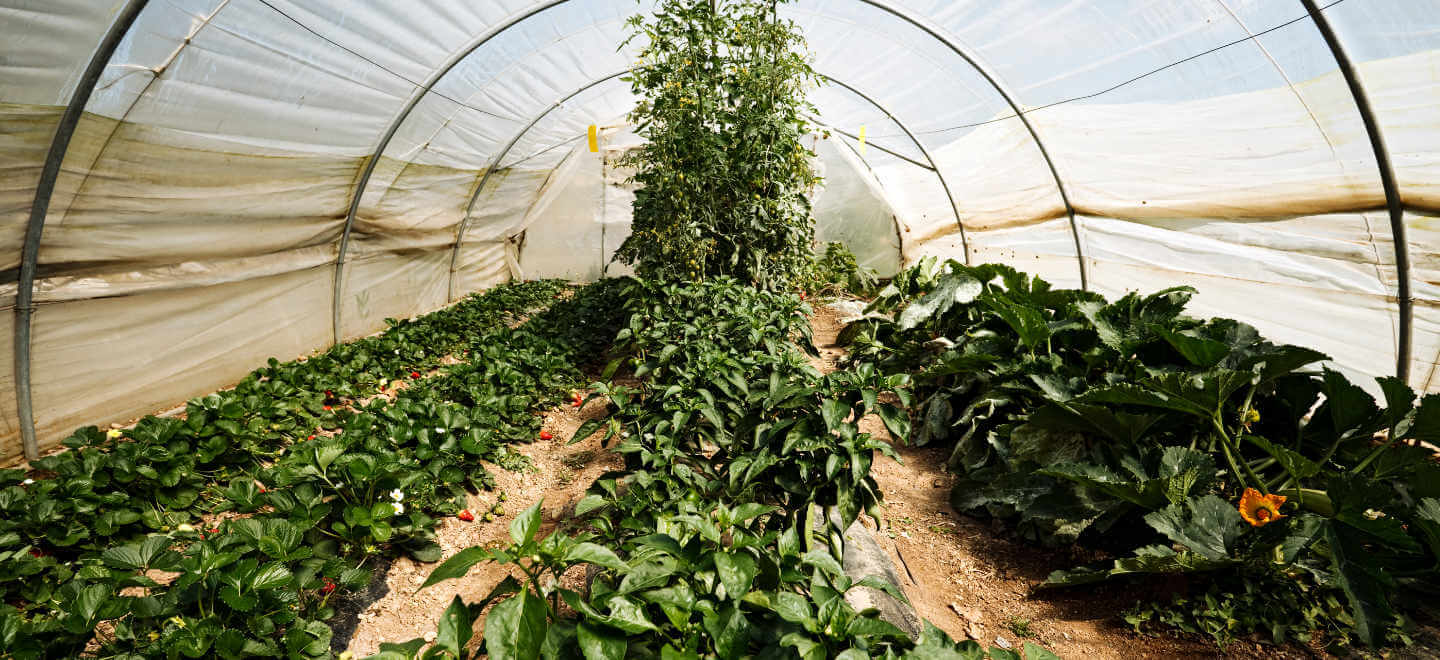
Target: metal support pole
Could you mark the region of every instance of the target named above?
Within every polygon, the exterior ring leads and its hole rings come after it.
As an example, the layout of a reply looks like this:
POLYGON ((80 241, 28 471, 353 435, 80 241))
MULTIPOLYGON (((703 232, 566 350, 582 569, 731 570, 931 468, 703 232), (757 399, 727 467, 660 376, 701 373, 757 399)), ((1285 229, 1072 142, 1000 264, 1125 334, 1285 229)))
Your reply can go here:
MULTIPOLYGON (((600 84, 627 74, 630 70, 625 70, 591 81, 557 101, 540 113, 516 133, 486 168, 467 205, 464 217, 458 228, 452 254, 447 292, 447 302, 454 301, 454 285, 460 247, 474 210, 475 205, 492 175, 499 167, 504 158, 525 134, 552 112, 577 95, 600 84)), ((945 190, 960 229, 963 247, 964 243, 964 227, 960 223, 960 214, 943 175, 926 148, 902 122, 896 118, 882 105, 866 94, 845 83, 825 74, 817 75, 844 87, 880 110, 907 134, 930 164, 920 163, 889 150, 885 151, 921 167, 935 172, 945 190)), ((966 261, 969 262, 969 254, 966 248, 966 261)))
POLYGON ((96 85, 112 56, 149 0, 131 0, 118 14, 91 57, 58 124, 38 181, 22 246, 15 311, 14 338, 15 389, 22 442, 26 459, 35 461, 39 456, 33 413, 30 352, 34 281, 36 277, 38 255, 45 222, 56 183, 71 140, 96 85))
POLYGON ((1406 225, 1404 221, 1404 205, 1381 129, 1375 116, 1366 91, 1338 37, 1321 10, 1313 0, 1301 0, 1332 53, 1338 67, 1345 79, 1364 125, 1375 156, 1388 209, 1395 252, 1399 319, 1396 375, 1401 381, 1409 384, 1410 363, 1412 351, 1413 301, 1411 290, 1411 274, 1406 225))
MULTIPOLYGON (((337 343, 339 339, 339 304, 342 273, 355 214, 374 167, 388 143, 418 101, 458 63, 485 42, 533 15, 570 0, 549 0, 509 19, 463 49, 456 52, 445 65, 438 69, 412 97, 406 107, 395 118, 357 183, 343 233, 336 268, 333 322, 337 343)), ((884 0, 856 0, 878 8, 908 23, 940 41, 974 68, 1012 108, 1037 146, 1051 173, 1066 209, 1075 243, 1082 288, 1088 288, 1088 270, 1084 257, 1075 213, 1057 169, 1038 134, 1010 95, 992 74, 986 70, 956 42, 922 18, 884 0)), ((462 238, 470 214, 467 210, 466 220, 462 220, 452 258, 451 295, 453 291, 454 263, 459 251, 458 240, 462 238)), ((483 186, 483 180, 476 192, 477 197, 483 186)), ((962 242, 964 242, 964 231, 962 226, 962 242)), ((967 262, 970 256, 966 247, 967 262)), ((491 173, 487 168, 486 178, 491 173)))

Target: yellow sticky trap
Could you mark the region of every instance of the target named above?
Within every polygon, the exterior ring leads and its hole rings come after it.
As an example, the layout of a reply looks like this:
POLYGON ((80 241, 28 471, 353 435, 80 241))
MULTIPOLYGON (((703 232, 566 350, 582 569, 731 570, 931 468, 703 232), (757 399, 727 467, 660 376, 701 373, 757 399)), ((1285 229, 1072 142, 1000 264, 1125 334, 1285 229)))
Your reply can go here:
POLYGON ((862 157, 864 157, 866 153, 866 134, 867 128, 864 124, 859 127, 858 136, 859 152, 862 157))
POLYGON ((598 133, 597 126, 592 124, 588 128, 588 147, 590 152, 594 153, 598 153, 598 133))

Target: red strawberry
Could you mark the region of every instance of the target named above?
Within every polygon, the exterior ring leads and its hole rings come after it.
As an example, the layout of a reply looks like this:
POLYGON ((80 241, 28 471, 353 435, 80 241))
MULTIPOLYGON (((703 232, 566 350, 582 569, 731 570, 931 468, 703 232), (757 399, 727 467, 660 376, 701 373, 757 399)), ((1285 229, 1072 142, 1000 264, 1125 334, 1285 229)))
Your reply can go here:
POLYGON ((457 518, 463 521, 468 522, 473 522, 475 519, 474 515, 467 509, 461 511, 457 514, 457 518))
POLYGON ((799 293, 799 297, 802 301, 806 299, 806 292, 802 291, 799 293))
POLYGON ((36 558, 41 558, 45 556, 44 552, 38 548, 32 547, 29 552, 30 555, 36 558))
POLYGON ((326 390, 325 393, 327 398, 334 398, 334 396, 333 391, 329 390, 326 390))
POLYGON ((329 577, 323 578, 324 583, 321 588, 321 592, 327 595, 331 593, 336 589, 337 586, 329 577))
POLYGON ((539 437, 542 440, 551 440, 554 436, 548 431, 541 430, 539 437))
POLYGON ((322 410, 329 411, 332 409, 330 405, 324 405, 322 410))
POLYGON ((576 391, 572 396, 573 403, 575 407, 582 407, 584 402, 582 395, 576 391))
POLYGON ((209 533, 214 534, 218 533, 220 529, 216 528, 212 528, 208 530, 209 533))
POLYGON ((412 371, 410 375, 411 379, 418 379, 422 376, 421 375, 418 371, 412 371))

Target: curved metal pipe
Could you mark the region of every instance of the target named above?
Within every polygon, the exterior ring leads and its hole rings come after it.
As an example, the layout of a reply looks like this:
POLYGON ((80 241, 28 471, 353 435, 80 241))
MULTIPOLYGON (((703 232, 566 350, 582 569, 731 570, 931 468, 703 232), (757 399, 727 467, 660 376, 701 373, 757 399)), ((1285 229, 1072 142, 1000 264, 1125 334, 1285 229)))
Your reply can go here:
POLYGON ((464 235, 470 223, 474 207, 489 180, 510 150, 537 124, 552 112, 574 97, 598 85, 629 73, 628 69, 590 81, 553 103, 518 131, 501 150, 486 168, 468 202, 465 213, 457 229, 455 242, 453 246, 447 285, 447 303, 454 300, 454 285, 458 258, 464 235))
MULTIPOLYGON (((117 16, 91 60, 57 132, 37 189, 22 255, 20 273, 22 286, 17 297, 16 348, 17 404, 21 409, 22 436, 28 437, 27 446, 35 444, 29 385, 29 349, 32 290, 40 237, 59 167, 68 148, 69 139, 98 78, 119 44, 129 32, 139 11, 148 4, 148 0, 131 0, 117 16)), ((349 241, 359 204, 379 159, 398 129, 423 97, 461 61, 485 43, 517 24, 541 12, 571 0, 546 0, 514 15, 457 51, 416 90, 399 113, 394 117, 358 178, 347 213, 336 258, 332 303, 332 337, 337 343, 340 338, 340 298, 349 241)), ((857 0, 879 8, 915 26, 940 41, 974 67, 1016 111, 1040 150, 1051 170, 1071 218, 1078 254, 1080 242, 1073 211, 1056 169, 1039 137, 1008 94, 989 73, 952 40, 923 20, 882 0, 857 0)), ((1080 260, 1082 287, 1086 281, 1086 267, 1082 254, 1080 260)))
MULTIPOLYGON (((229 5, 231 0, 224 0, 189 29, 186 36, 160 65, 149 69, 144 68, 137 70, 150 74, 150 78, 128 103, 124 111, 112 125, 84 171, 80 182, 71 196, 72 201, 83 198, 94 173, 95 166, 104 159, 115 138, 125 126, 135 109, 160 79, 174 64, 205 28, 209 27, 219 13, 229 5)), ((65 216, 61 216, 60 221, 65 221, 65 216)))
POLYGON ((857 0, 890 14, 914 26, 940 42, 968 63, 987 81, 1012 109, 1024 126, 1039 150, 1053 178, 1069 218, 1076 251, 1082 289, 1088 289, 1088 266, 1085 259, 1080 232, 1074 209, 1054 162, 1039 135, 1018 104, 999 82, 996 77, 976 60, 959 44, 941 29, 933 25, 927 20, 905 9, 884 0, 857 0))
POLYGON ((1411 290, 1411 273, 1406 226, 1404 222, 1404 204, 1383 134, 1369 101, 1367 93, 1338 37, 1321 10, 1313 0, 1301 0, 1332 53, 1339 69, 1343 74, 1364 125, 1376 159, 1389 213, 1396 260, 1399 323, 1397 343, 1397 377, 1404 383, 1409 384, 1414 306, 1411 290))
MULTIPOLYGON (((339 341, 339 305, 343 267, 356 211, 374 168, 389 141, 419 100, 441 79, 462 60, 490 39, 540 12, 571 0, 548 0, 512 17, 458 51, 417 90, 405 107, 392 123, 357 183, 342 235, 336 266, 333 323, 335 330, 335 341, 339 341)), ((984 68, 962 47, 924 19, 883 0, 856 0, 883 10, 921 30, 939 41, 973 67, 1012 108, 1037 146, 1051 173, 1068 215, 1076 250, 1082 288, 1088 288, 1088 271, 1074 209, 1055 165, 1038 134, 1010 95, 990 72, 984 68)), ((968 246, 965 251, 967 262, 969 258, 968 246)), ((962 244, 964 231, 961 226, 962 244)), ((454 249, 458 255, 458 243, 454 249)))
POLYGON ((30 363, 31 325, 33 310, 33 289, 43 229, 56 183, 72 137, 98 81, 112 56, 149 0, 131 0, 118 14, 92 55, 58 124, 38 181, 22 246, 15 311, 14 346, 15 390, 23 449, 27 461, 40 457, 34 421, 30 363))
POLYGON ((936 175, 948 199, 958 227, 964 255, 964 261, 968 266, 971 262, 971 256, 968 246, 968 242, 960 211, 946 180, 942 170, 927 148, 905 124, 897 118, 884 106, 856 88, 840 80, 821 74, 821 76, 857 95, 877 108, 889 119, 897 125, 918 148, 936 175))
POLYGON ((422 99, 437 84, 467 57, 492 39, 525 20, 552 7, 569 2, 571 0, 549 0, 516 13, 456 51, 415 90, 405 104, 392 120, 376 146, 357 179, 347 212, 338 249, 333 284, 332 315, 332 328, 333 342, 337 344, 341 342, 340 303, 343 286, 343 271, 353 226, 364 193, 376 167, 384 152, 401 126, 422 99))

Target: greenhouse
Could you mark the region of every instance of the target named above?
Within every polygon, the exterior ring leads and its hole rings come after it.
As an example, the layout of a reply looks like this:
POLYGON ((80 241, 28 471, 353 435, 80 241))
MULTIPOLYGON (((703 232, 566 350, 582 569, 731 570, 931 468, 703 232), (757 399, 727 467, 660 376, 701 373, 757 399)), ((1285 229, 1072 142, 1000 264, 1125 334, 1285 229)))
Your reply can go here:
POLYGON ((0 657, 760 658, 1351 657, 1440 651, 1440 225, 1440 0, 0 0, 0 254, 6 255, 0 354, 0 657))

